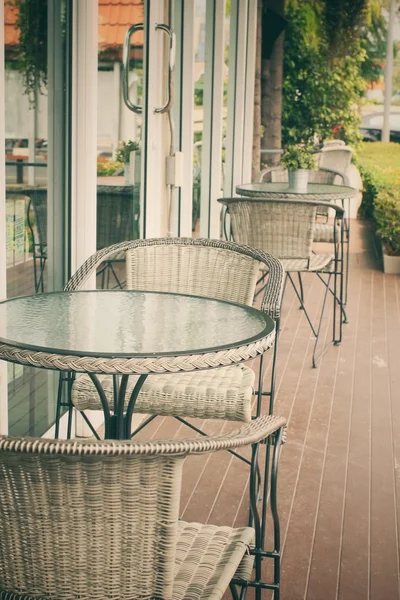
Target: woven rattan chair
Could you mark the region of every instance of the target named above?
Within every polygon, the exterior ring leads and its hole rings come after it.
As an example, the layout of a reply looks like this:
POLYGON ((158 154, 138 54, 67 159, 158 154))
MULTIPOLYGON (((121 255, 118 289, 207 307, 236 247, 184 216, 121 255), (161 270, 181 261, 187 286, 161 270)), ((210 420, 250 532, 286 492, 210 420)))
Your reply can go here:
MULTIPOLYGON (((344 185, 349 186, 349 181, 345 173, 345 165, 343 159, 339 164, 344 170, 334 170, 323 167, 324 162, 321 161, 319 170, 313 171, 309 171, 309 183, 340 185, 344 185)), ((325 206, 319 205, 317 211, 317 215, 313 241, 317 243, 334 243, 338 236, 338 231, 335 238, 332 220, 328 220, 329 214, 329 208, 325 206)), ((347 304, 349 272, 350 227, 350 221, 344 213, 343 220, 343 241, 345 245, 344 277, 345 285, 343 297, 343 305, 347 304)), ((263 170, 256 175, 255 181, 260 182, 273 182, 288 183, 288 173, 287 169, 280 167, 271 167, 263 170)), ((347 167, 351 160, 351 150, 340 145, 339 147, 344 153, 347 167)), ((332 147, 323 148, 325 155, 331 156, 337 149, 336 145, 332 143, 332 147)), ((344 197, 340 205, 349 213, 348 203, 344 197)))
POLYGON ((315 338, 315 343, 312 358, 314 368, 328 346, 318 353, 318 345, 327 297, 329 292, 333 295, 333 330, 331 343, 340 344, 342 337, 343 258, 343 208, 326 202, 323 206, 334 210, 336 215, 334 227, 335 241, 332 254, 314 253, 312 249, 316 223, 316 217, 320 204, 312 201, 253 199, 239 197, 235 198, 222 198, 218 201, 226 206, 230 219, 231 237, 236 241, 271 252, 281 260, 287 276, 295 290, 315 338), (316 326, 311 320, 305 306, 301 278, 299 280, 301 287, 299 291, 292 277, 292 273, 315 273, 325 285, 325 293, 320 317, 316 326), (340 239, 335 238, 339 231, 340 239))
MULTIPOLYGON (((282 265, 278 259, 262 251, 228 242, 206 239, 174 238, 133 241, 113 246, 98 252, 88 259, 67 284, 66 290, 78 290, 108 257, 116 252, 126 252, 127 289, 195 294, 252 305, 260 264, 270 273, 261 306, 275 321, 279 321, 284 275, 282 265)), ((150 375, 141 389, 135 407, 135 412, 153 415, 173 416, 178 418, 195 417, 205 419, 220 419, 249 422, 252 416, 252 403, 255 375, 253 370, 244 364, 189 373, 150 375)), ((79 375, 72 383, 71 401, 73 406, 85 416, 84 410, 103 410, 97 391, 88 375, 79 375)), ((111 410, 113 409, 113 381, 111 376, 99 376, 111 410)), ((256 415, 261 414, 262 392, 262 381, 259 382, 256 415)), ((270 398, 269 412, 273 410, 274 376, 270 391, 263 392, 270 398)), ((131 376, 126 393, 127 403, 137 378, 131 376)), ((275 366, 277 348, 275 343, 273 361, 275 366)), ((56 424, 56 437, 58 434, 58 418, 56 424)))
MULTIPOLYGON (((251 444, 258 452, 258 443, 274 433, 276 453, 273 491, 276 490, 277 463, 284 419, 277 417, 261 417, 237 431, 216 436, 189 440, 141 442, 121 441, 98 442, 74 440, 63 442, 51 440, 0 437, 0 600, 66 600, 115 598, 175 600, 218 600, 229 586, 248 584, 259 588, 260 578, 251 580, 254 557, 249 555, 251 547, 259 534, 255 518, 255 529, 246 527, 236 528, 179 521, 179 508, 183 462, 187 455, 207 453, 251 444), (241 577, 231 582, 240 564, 236 577, 241 577)), ((258 554, 256 568, 260 570, 261 558, 258 554)), ((275 494, 272 500, 276 509, 275 494)))
MULTIPOLYGON (((139 208, 140 184, 125 186, 97 186, 97 215, 96 246, 99 250, 124 241, 139 238, 139 208)), ((120 279, 116 266, 125 261, 125 252, 120 252, 108 258, 103 264, 98 274, 101 278, 101 288, 111 288, 111 275, 117 288, 122 288, 124 284, 120 279)))
MULTIPOLYGON (((138 225, 139 205, 139 195, 138 186, 97 186, 97 250, 126 240, 137 239, 139 235, 138 225)), ((34 187, 21 190, 7 190, 7 194, 23 193, 30 198, 27 210, 27 221, 32 236, 34 277, 35 293, 44 291, 44 271, 47 258, 47 189, 34 187)), ((112 275, 117 286, 122 288, 122 284, 115 269, 115 264, 124 260, 126 256, 117 254, 110 257, 103 265, 101 272, 101 286, 109 288, 112 275)))

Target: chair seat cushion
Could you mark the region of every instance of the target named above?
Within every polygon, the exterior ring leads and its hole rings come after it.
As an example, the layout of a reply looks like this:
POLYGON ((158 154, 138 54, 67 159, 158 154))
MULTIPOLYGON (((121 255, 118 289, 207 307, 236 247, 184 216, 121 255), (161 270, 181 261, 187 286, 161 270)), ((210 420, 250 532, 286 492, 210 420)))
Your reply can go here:
MULTIPOLYGON (((221 419, 246 422, 251 421, 251 405, 255 375, 253 370, 244 365, 234 365, 227 367, 187 373, 149 375, 140 392, 135 407, 135 412, 139 413, 169 416, 194 417, 210 419, 221 419)), ((72 388, 72 402, 78 410, 101 410, 101 403, 95 387, 88 375, 84 374, 77 376, 72 388)), ((98 378, 103 386, 111 411, 113 406, 113 381, 111 376, 104 375, 98 378)), ((125 401, 126 408, 133 388, 137 381, 138 376, 130 376, 125 401)))
MULTIPOLYGON (((329 243, 334 243, 334 227, 333 223, 316 222, 315 224, 313 240, 314 242, 329 243)), ((337 226, 336 240, 339 241, 341 232, 339 227, 337 226)))
MULTIPOLYGON (((248 554, 249 547, 254 543, 254 529, 246 527, 235 529, 229 527, 208 525, 179 521, 178 526, 178 538, 175 559, 175 571, 172 596, 171 600, 220 600, 228 587, 231 580, 235 575, 240 573, 240 579, 250 580, 253 564, 253 557, 248 554)), ((49 600, 39 595, 33 595, 15 592, 0 592, 0 600, 49 600)), ((166 553, 171 550, 166 547, 166 553)))
POLYGON ((179 538, 177 544, 173 593, 173 600, 220 600, 225 592, 239 565, 241 578, 250 579, 254 560, 246 554, 254 539, 254 529, 246 527, 235 529, 195 523, 187 523, 179 521, 179 538))
POLYGON ((319 253, 317 254, 312 254, 309 265, 306 264, 309 262, 305 259, 280 259, 286 272, 310 272, 324 270, 329 271, 331 264, 334 259, 334 254, 325 254, 319 253))

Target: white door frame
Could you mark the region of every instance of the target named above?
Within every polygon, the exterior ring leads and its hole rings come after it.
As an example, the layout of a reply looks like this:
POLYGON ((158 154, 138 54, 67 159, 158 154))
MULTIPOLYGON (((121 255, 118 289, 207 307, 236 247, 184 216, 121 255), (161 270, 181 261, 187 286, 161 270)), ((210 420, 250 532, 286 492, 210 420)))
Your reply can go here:
MULTIPOLYGON (((5 174, 5 87, 4 83, 5 79, 4 34, 4 2, 0 2, 0 108, 0 301, 6 298, 7 294, 6 283, 6 216, 5 183, 6 179, 5 174)), ((8 412, 7 381, 7 363, 0 360, 0 434, 8 434, 8 412)))
POLYGON ((203 105, 203 133, 201 163, 200 231, 200 236, 219 239, 220 235, 220 206, 216 201, 221 194, 222 180, 222 130, 223 108, 224 44, 225 0, 207 0, 206 9, 205 69, 204 78, 203 105))
POLYGON ((226 152, 226 175, 224 187, 224 195, 228 197, 235 195, 236 184, 251 181, 254 92, 256 38, 257 0, 231 0, 231 28, 229 56, 228 118, 226 152))

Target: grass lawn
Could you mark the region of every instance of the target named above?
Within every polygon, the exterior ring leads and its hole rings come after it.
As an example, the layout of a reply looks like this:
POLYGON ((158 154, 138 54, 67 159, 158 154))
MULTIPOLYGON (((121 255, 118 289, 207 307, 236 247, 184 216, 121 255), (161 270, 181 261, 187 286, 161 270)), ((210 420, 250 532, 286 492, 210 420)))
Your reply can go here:
POLYGON ((384 178, 386 183, 391 184, 400 184, 400 144, 391 142, 390 143, 374 142, 364 142, 357 151, 356 160, 359 164, 369 169, 378 171, 384 178))

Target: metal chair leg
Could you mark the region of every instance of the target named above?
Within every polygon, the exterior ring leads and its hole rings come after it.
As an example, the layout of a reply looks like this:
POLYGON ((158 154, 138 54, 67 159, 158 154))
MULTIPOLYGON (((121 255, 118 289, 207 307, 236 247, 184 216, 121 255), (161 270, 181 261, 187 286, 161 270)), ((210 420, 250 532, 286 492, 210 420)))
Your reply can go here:
POLYGON ((304 292, 302 280, 301 274, 302 273, 298 272, 298 277, 300 293, 301 300, 302 304, 301 304, 300 308, 301 310, 304 304, 304 292))
POLYGON ((250 476, 250 505, 253 512, 253 526, 255 530, 255 546, 251 549, 251 553, 254 557, 254 578, 250 581, 243 581, 234 579, 231 583, 231 591, 233 586, 236 585, 240 587, 242 591, 240 598, 245 597, 248 589, 251 588, 255 589, 255 598, 262 598, 262 590, 273 590, 273 596, 274 600, 280 600, 280 578, 281 556, 280 525, 277 503, 277 483, 279 459, 284 433, 283 427, 274 434, 274 442, 269 445, 273 448, 270 478, 270 502, 273 527, 273 550, 269 551, 265 550, 265 542, 262 536, 262 522, 260 518, 255 490, 255 482, 258 458, 259 444, 252 445, 252 460, 250 476), (266 558, 272 558, 274 562, 273 577, 273 581, 267 583, 262 580, 262 561, 266 558))
POLYGON ((66 407, 68 410, 67 439, 71 439, 72 425, 73 405, 71 400, 72 388, 75 378, 75 374, 70 372, 60 372, 59 378, 56 404, 55 427, 55 439, 59 439, 59 430, 62 407, 66 407), (65 392, 67 397, 65 401, 63 398, 65 392), (65 391, 64 384, 67 384, 65 391))
POLYGON ((329 273, 325 291, 319 320, 317 328, 314 334, 316 339, 315 340, 312 358, 312 364, 313 368, 316 368, 317 364, 329 346, 333 344, 333 340, 325 346, 325 347, 317 358, 317 349, 324 315, 328 293, 329 292, 330 280, 332 275, 333 274, 329 273))

